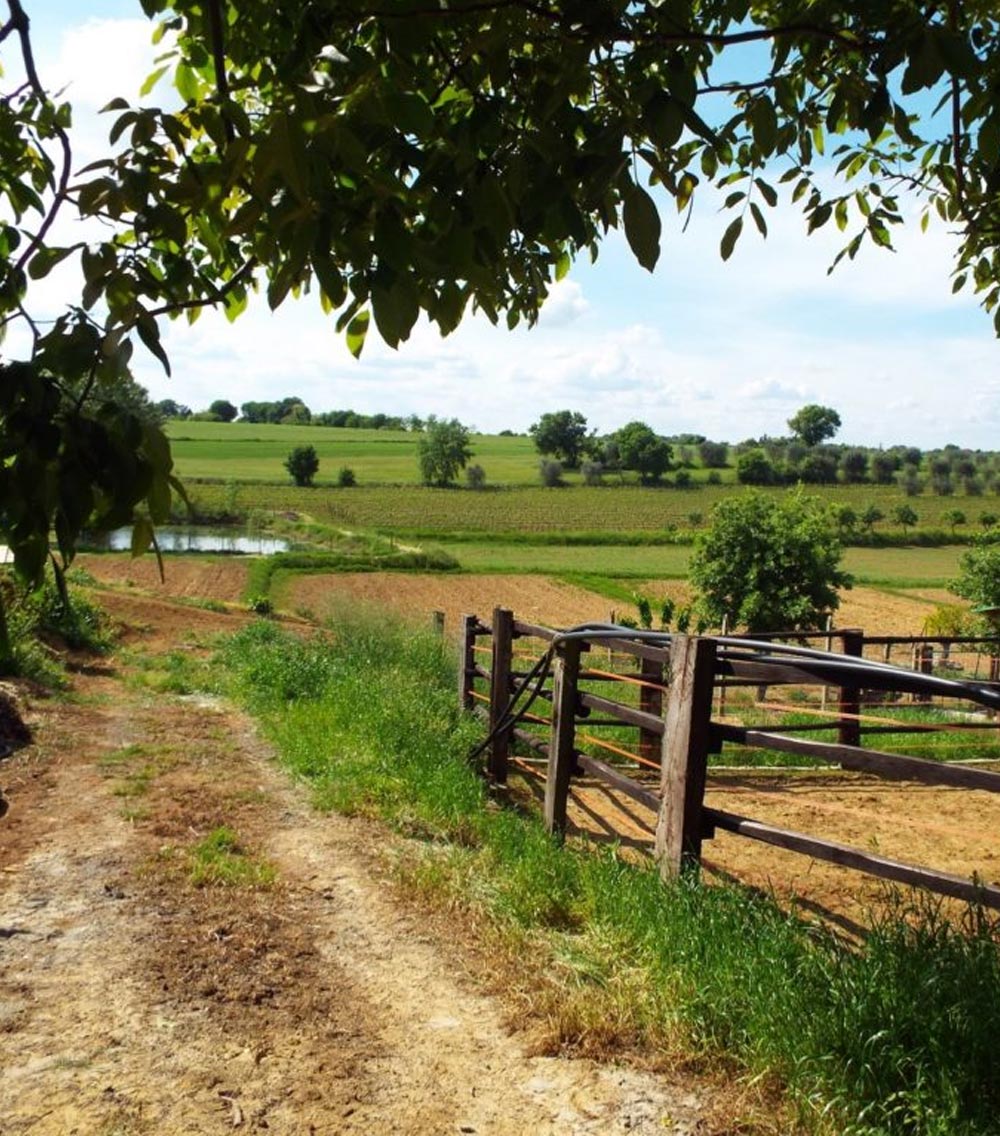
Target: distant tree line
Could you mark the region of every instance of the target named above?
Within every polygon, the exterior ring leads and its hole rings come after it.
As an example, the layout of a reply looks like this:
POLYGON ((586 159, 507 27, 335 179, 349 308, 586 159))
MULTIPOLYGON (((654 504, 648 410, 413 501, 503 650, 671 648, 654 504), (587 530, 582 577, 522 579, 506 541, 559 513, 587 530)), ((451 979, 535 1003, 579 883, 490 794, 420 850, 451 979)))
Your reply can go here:
POLYGON ((168 418, 223 422, 239 420, 243 422, 359 429, 421 431, 424 427, 424 421, 416 415, 396 416, 381 413, 365 414, 350 410, 336 410, 313 413, 301 397, 288 396, 275 400, 247 401, 239 407, 224 399, 215 400, 205 410, 197 411, 172 399, 165 399, 153 404, 156 413, 164 419, 168 418))

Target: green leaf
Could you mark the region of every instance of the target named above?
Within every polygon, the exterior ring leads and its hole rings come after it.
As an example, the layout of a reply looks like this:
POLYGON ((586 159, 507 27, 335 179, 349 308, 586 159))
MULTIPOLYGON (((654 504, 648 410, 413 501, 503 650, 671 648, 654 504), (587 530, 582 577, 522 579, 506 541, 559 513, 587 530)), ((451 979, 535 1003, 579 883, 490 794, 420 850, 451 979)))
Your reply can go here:
POLYGON ((136 331, 144 346, 158 359, 167 375, 171 374, 169 359, 161 344, 158 325, 154 318, 145 313, 136 322, 136 331))
POLYGON ((743 228, 743 218, 741 216, 734 219, 727 228, 724 233, 720 245, 720 252, 721 256, 724 261, 728 260, 732 254, 743 228))
POLYGON ((623 221, 626 238, 639 264, 650 272, 654 269, 660 254, 660 241, 662 226, 658 211, 652 197, 641 187, 630 183, 630 188, 625 192, 623 206, 623 221))
POLYGON ((778 124, 776 112, 773 104, 767 96, 761 96, 754 101, 751 112, 751 126, 755 144, 763 157, 767 157, 773 152, 777 136, 778 124))
POLYGON ((28 274, 30 278, 36 280, 44 278, 52 269, 82 246, 78 244, 65 248, 54 248, 42 247, 34 255, 28 265, 28 274))
POLYGON ((134 523, 130 541, 131 554, 133 558, 143 555, 150 547, 153 541, 154 531, 152 523, 148 518, 140 517, 134 523))
POLYGON ((367 309, 358 313, 347 326, 346 337, 347 346, 355 358, 360 358, 365 342, 370 322, 370 313, 367 309))
MULTIPOLYGON (((408 338, 419 313, 419 295, 408 273, 397 277, 387 289, 376 282, 372 289, 372 307, 376 325, 384 341, 394 348, 408 338)), ((350 341, 350 328, 347 335, 350 341)))
POLYGON ((185 103, 193 103, 197 101, 200 85, 197 73, 188 65, 182 62, 177 65, 175 76, 175 87, 185 103))
POLYGON ((140 96, 145 96, 151 93, 153 89, 162 77, 169 69, 169 65, 163 65, 152 72, 144 81, 140 88, 140 96))

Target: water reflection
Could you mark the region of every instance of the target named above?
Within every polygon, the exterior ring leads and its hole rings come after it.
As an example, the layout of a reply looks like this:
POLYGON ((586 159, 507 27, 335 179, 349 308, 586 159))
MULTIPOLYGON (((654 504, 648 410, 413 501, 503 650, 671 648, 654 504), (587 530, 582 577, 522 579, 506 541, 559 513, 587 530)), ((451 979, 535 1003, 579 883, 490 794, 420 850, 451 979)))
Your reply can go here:
MULTIPOLYGON (((164 526, 156 529, 157 543, 163 553, 200 552, 266 555, 289 550, 288 541, 267 536, 228 529, 187 526, 164 526)), ((82 546, 92 549, 108 551, 128 550, 131 546, 131 528, 122 528, 106 534, 89 534, 82 546)))

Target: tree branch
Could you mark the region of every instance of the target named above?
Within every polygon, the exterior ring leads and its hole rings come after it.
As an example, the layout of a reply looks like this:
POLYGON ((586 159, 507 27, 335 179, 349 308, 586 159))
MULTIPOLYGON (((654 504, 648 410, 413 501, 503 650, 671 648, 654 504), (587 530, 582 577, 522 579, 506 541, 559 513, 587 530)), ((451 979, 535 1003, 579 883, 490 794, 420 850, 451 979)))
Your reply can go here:
MULTIPOLYGON (((72 151, 67 133, 61 125, 53 121, 53 131, 57 138, 62 152, 62 167, 57 182, 54 199, 41 224, 14 267, 14 272, 23 271, 28 261, 41 246, 63 203, 66 199, 72 163, 72 151)), ((50 103, 49 98, 40 80, 35 63, 30 35, 30 21, 19 0, 8 0, 11 16, 4 30, 12 29, 16 31, 20 42, 22 58, 30 87, 42 103, 50 103)))
MULTIPOLYGON (((228 103, 230 96, 226 64, 222 14, 219 0, 208 0, 207 4, 211 41, 211 47, 216 85, 220 103, 228 103)), ((234 128, 228 117, 223 114, 223 128, 227 142, 233 142, 235 135, 234 128)))

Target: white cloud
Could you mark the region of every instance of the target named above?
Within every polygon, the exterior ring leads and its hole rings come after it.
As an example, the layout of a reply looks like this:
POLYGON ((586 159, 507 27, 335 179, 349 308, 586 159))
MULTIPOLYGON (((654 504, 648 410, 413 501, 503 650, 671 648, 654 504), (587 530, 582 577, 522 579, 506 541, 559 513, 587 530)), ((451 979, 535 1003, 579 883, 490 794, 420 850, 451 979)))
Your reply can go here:
POLYGON ((737 389, 736 393, 738 397, 756 401, 799 402, 809 397, 804 387, 786 384, 772 378, 760 378, 746 383, 737 389))

